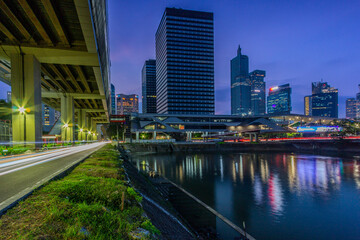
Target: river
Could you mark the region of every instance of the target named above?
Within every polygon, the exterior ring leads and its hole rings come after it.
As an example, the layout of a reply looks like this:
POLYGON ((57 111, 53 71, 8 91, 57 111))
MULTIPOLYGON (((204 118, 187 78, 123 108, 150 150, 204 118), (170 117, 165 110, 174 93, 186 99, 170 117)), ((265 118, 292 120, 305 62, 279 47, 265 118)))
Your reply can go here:
MULTIPOLYGON (((281 153, 262 154, 254 153, 227 153, 209 154, 169 154, 138 156, 134 159, 137 163, 137 167, 141 169, 141 163, 146 163, 162 175, 175 182, 242 228, 245 221, 246 231, 257 239, 360 239, 360 163, 355 157, 347 159, 336 157, 281 153)), ((216 219, 216 230, 222 239, 234 239, 235 235, 221 220, 216 219)))

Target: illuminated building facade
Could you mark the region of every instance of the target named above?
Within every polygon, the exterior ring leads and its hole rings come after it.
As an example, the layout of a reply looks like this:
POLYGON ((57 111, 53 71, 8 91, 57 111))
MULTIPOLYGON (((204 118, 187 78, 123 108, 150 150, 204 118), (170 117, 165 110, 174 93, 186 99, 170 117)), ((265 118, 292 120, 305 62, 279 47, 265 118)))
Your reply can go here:
POLYGON ((251 115, 251 84, 249 76, 249 63, 248 56, 241 54, 241 49, 239 45, 237 52, 237 56, 231 60, 231 115, 239 115, 244 116, 251 115))
POLYGON ((346 100, 346 118, 349 119, 355 119, 356 117, 357 104, 357 100, 354 98, 349 98, 347 99, 346 100))
POLYGON ((199 115, 214 114, 215 107, 214 100, 214 44, 213 13, 187 10, 172 8, 166 8, 156 33, 156 58, 157 112, 169 114, 194 114, 199 115))
POLYGON ((255 70, 249 74, 251 86, 251 111, 252 115, 258 116, 260 115, 264 115, 266 111, 266 105, 265 107, 266 102, 265 89, 266 85, 265 84, 264 77, 266 76, 266 72, 262 70, 255 70))
POLYGON ((114 115, 116 114, 116 107, 115 92, 115 87, 112 83, 111 85, 111 114, 114 115))
POLYGON ((304 99, 304 114, 307 116, 312 116, 312 96, 305 96, 304 99))
POLYGON ((55 112, 55 110, 49 106, 45 104, 42 104, 42 120, 43 132, 47 133, 50 131, 54 124, 56 119, 55 112))
POLYGON ((134 94, 128 95, 122 94, 118 94, 117 97, 117 115, 120 115, 132 113, 138 113, 138 95, 134 94))
POLYGON ((156 113, 156 62, 157 61, 149 59, 151 60, 146 60, 142 69, 142 112, 145 113, 156 113))
POLYGON ((314 82, 313 81, 312 86, 311 105, 311 107, 310 116, 314 116, 329 117, 337 118, 338 116, 338 89, 336 89, 332 87, 326 82, 319 81, 321 82, 314 82))
POLYGON ((291 103, 291 88, 289 84, 284 84, 284 85, 273 87, 269 89, 269 91, 267 99, 267 113, 270 115, 290 114, 291 110, 292 110, 291 103))

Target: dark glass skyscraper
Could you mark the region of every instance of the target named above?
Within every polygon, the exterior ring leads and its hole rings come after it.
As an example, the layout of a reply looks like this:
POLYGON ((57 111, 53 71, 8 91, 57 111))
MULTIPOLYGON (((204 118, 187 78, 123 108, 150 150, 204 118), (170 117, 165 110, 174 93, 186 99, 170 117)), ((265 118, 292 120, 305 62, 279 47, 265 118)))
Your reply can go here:
POLYGON ((251 111, 252 115, 258 116, 259 115, 264 115, 266 111, 266 108, 265 103, 266 105, 265 87, 266 87, 264 79, 266 72, 262 70, 255 70, 249 74, 251 86, 251 111))
POLYGON ((151 60, 146 60, 142 69, 142 112, 145 113, 156 113, 156 62, 157 61, 149 59, 151 60))
POLYGON ((241 54, 241 49, 239 45, 237 52, 237 56, 231 60, 231 114, 234 115, 243 115, 243 116, 251 114, 251 85, 249 75, 249 63, 248 56, 241 54))
POLYGON ((292 109, 291 104, 291 89, 289 84, 284 84, 284 85, 273 87, 269 89, 269 93, 267 99, 267 111, 269 115, 280 115, 285 114, 283 115, 290 114, 290 113, 292 109))
POLYGON ((313 81, 312 86, 311 105, 312 103, 311 112, 311 116, 331 117, 336 118, 338 117, 338 89, 336 89, 332 87, 326 82, 325 82, 319 81, 321 82, 314 82, 313 81))
POLYGON ((213 13, 170 8, 166 8, 156 33, 156 71, 157 113, 180 114, 214 114, 214 42, 213 19, 213 13))

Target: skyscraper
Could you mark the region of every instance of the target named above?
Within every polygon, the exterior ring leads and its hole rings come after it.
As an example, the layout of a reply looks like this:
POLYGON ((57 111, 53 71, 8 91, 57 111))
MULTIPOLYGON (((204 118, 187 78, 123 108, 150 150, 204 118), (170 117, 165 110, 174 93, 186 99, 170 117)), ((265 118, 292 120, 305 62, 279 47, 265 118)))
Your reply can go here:
POLYGON ((56 119, 55 114, 55 110, 49 106, 45 104, 42 104, 42 118, 43 132, 47 133, 50 131, 54 124, 56 119))
POLYGON ((214 42, 213 19, 213 13, 187 10, 172 8, 166 8, 156 33, 156 64, 157 108, 157 113, 180 114, 214 114, 214 42))
POLYGON ((358 101, 354 98, 349 98, 347 99, 346 100, 346 118, 349 119, 354 119, 358 116, 356 116, 357 111, 357 107, 358 101))
POLYGON ((138 95, 134 94, 128 95, 123 94, 119 94, 115 97, 117 97, 117 114, 120 115, 127 114, 131 113, 138 112, 138 95))
POLYGON ((312 116, 312 97, 311 95, 309 96, 305 96, 304 99, 304 114, 307 116, 312 116))
POLYGON ((338 89, 336 89, 332 87, 326 82, 325 82, 319 81, 321 82, 314 82, 313 81, 312 86, 311 105, 312 103, 311 112, 311 116, 331 117, 336 118, 338 117, 338 89))
POLYGON ((111 114, 114 115, 116 114, 116 108, 115 93, 115 87, 112 83, 111 85, 111 114))
POLYGON ((255 70, 249 74, 251 87, 251 111, 252 115, 258 116, 259 115, 264 115, 266 111, 266 105, 265 107, 266 100, 265 87, 266 87, 265 83, 264 78, 266 74, 265 71, 261 70, 255 70))
POLYGON ((290 113, 292 109, 291 104, 291 89, 289 84, 284 84, 284 85, 273 87, 269 89, 269 91, 267 99, 267 111, 269 115, 280 115, 285 114, 283 115, 290 114, 290 113))
POLYGON ((234 115, 243 115, 243 116, 251 114, 251 87, 249 75, 249 63, 248 56, 241 54, 241 49, 239 45, 237 52, 237 56, 231 60, 231 114, 234 115))
POLYGON ((142 112, 145 113, 156 113, 156 62, 157 61, 149 59, 151 60, 146 60, 142 69, 142 112))
POLYGON ((11 103, 12 94, 11 91, 7 91, 7 101, 6 99, 7 103, 11 103))

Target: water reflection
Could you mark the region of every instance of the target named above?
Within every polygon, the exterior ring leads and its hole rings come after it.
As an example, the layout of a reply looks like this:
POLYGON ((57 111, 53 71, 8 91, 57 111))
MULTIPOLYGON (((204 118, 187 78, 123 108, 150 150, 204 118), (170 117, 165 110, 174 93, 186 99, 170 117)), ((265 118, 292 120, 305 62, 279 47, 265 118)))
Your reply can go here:
MULTIPOLYGON (((258 239, 278 239, 280 231, 283 238, 300 239, 307 239, 311 238, 309 234, 320 234, 318 239, 335 238, 338 227, 333 224, 341 224, 348 227, 354 236, 360 236, 360 227, 353 227, 360 216, 360 204, 353 204, 346 213, 346 204, 342 198, 359 199, 360 181, 360 162, 338 158, 305 155, 283 154, 194 154, 182 155, 171 154, 169 155, 142 156, 137 159, 137 165, 139 169, 143 168, 142 162, 144 162, 161 174, 176 182, 240 226, 244 220, 247 224, 248 230, 258 239), (303 231, 304 223, 317 226, 319 230, 303 231), (261 224, 261 231, 258 230, 261 224), (289 225, 288 230, 285 225, 289 225)), ((217 222, 218 228, 221 232, 221 224, 217 222)))

